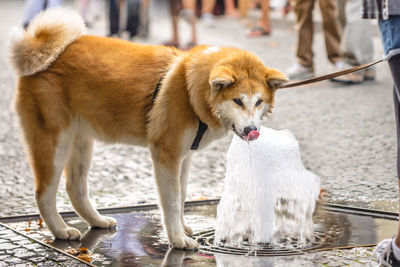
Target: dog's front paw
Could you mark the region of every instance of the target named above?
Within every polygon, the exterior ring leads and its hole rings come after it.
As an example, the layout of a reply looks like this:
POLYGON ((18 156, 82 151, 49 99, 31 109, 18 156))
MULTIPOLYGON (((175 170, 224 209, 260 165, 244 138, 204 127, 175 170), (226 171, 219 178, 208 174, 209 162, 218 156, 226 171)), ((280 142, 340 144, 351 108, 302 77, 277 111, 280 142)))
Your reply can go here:
POLYGON ((117 222, 114 218, 105 216, 100 216, 97 220, 91 223, 90 222, 91 227, 96 228, 112 228, 116 226, 117 222))
POLYGON ((182 249, 194 249, 198 247, 199 246, 197 242, 184 234, 177 236, 170 238, 170 242, 173 248, 182 249))
POLYGON ((53 233, 56 238, 64 240, 80 240, 81 236, 81 234, 79 230, 75 228, 71 227, 68 227, 58 231, 54 231, 53 233))

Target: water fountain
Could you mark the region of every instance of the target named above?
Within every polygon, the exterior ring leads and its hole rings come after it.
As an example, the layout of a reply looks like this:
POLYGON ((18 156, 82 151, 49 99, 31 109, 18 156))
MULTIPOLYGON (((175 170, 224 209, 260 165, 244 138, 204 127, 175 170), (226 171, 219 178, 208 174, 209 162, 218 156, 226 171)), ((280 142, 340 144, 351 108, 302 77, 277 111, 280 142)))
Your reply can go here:
POLYGON ((305 169, 301 161, 299 145, 293 134, 288 130, 277 130, 261 127, 260 135, 257 140, 250 142, 245 142, 235 135, 233 139, 227 155, 227 167, 223 194, 217 212, 217 220, 214 244, 237 247, 244 246, 254 246, 267 243, 275 244, 284 243, 291 246, 294 239, 302 243, 313 241, 313 226, 312 217, 320 189, 318 176, 305 169))

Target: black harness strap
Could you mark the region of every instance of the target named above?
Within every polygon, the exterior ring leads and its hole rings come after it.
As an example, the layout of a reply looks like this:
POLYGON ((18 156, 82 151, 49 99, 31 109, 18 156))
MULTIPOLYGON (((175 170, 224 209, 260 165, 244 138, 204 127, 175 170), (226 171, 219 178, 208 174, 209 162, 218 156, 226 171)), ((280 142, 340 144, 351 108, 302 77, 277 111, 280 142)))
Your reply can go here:
POLYGON ((157 84, 155 89, 153 93, 152 100, 152 105, 154 105, 154 103, 159 91, 160 91, 161 84, 163 79, 163 76, 162 76, 157 84))
POLYGON ((199 146, 201 140, 205 132, 208 128, 208 125, 204 123, 199 119, 199 125, 197 133, 195 138, 192 144, 191 149, 192 150, 197 150, 199 146))
MULTIPOLYGON (((202 138, 205 132, 208 128, 208 125, 204 123, 199 119, 199 125, 197 133, 195 138, 192 144, 191 149, 192 150, 197 150, 198 148, 202 138)), ((164 77, 161 77, 153 93, 152 100, 152 105, 154 105, 156 99, 161 87, 162 82, 164 77)))

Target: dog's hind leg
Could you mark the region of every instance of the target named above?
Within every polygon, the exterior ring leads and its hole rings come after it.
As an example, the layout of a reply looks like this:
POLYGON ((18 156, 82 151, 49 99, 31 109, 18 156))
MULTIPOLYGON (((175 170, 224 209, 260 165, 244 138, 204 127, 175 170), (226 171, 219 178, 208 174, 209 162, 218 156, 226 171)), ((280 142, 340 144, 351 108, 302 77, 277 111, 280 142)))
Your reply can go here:
POLYGON ((70 146, 74 133, 71 124, 70 115, 67 107, 60 98, 61 92, 60 88, 54 86, 54 83, 46 83, 47 79, 33 78, 20 79, 16 97, 16 110, 18 114, 23 132, 26 146, 26 150, 33 172, 35 180, 35 194, 36 200, 41 216, 54 236, 61 239, 68 239, 72 240, 79 239, 81 235, 79 230, 68 226, 63 220, 57 211, 56 202, 56 195, 60 179, 70 150, 70 146))
POLYGON ((92 227, 107 228, 114 227, 117 221, 113 218, 100 215, 89 199, 88 190, 88 181, 87 177, 90 166, 93 147, 93 139, 80 133, 76 133, 73 142, 70 155, 66 167, 65 172, 67 179, 66 188, 72 204, 77 213, 92 227))
POLYGON ((57 211, 56 202, 56 194, 63 168, 69 153, 70 143, 72 139, 71 131, 66 131, 59 133, 57 137, 56 135, 51 133, 46 133, 46 129, 42 129, 40 134, 36 135, 31 133, 30 135, 33 140, 28 141, 28 150, 31 156, 31 161, 35 175, 36 195, 36 200, 41 216, 50 230, 56 238, 71 240, 80 239, 81 235, 79 230, 68 226, 63 220, 57 211))
POLYGON ((189 176, 189 172, 191 161, 191 155, 189 155, 183 160, 182 164, 180 176, 181 196, 181 221, 185 231, 186 235, 191 236, 193 235, 193 232, 191 228, 185 224, 184 219, 184 209, 186 194, 187 184, 189 176))

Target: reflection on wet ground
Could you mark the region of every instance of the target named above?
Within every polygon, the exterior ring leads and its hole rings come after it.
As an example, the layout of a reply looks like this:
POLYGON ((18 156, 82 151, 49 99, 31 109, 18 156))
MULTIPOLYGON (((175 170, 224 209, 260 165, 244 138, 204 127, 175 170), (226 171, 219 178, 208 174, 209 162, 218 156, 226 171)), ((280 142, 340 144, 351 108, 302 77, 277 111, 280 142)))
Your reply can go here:
MULTIPOLYGON (((40 228, 39 224, 30 223, 28 230, 27 222, 9 223, 8 225, 19 230, 23 230, 32 237, 44 241, 57 248, 64 250, 85 247, 89 249, 93 264, 100 266, 196 266, 278 266, 282 264, 306 264, 310 257, 302 255, 294 255, 274 257, 260 257, 213 253, 205 249, 197 251, 190 251, 178 250, 169 248, 165 234, 160 224, 159 210, 149 210, 145 211, 134 211, 122 213, 108 214, 118 220, 118 227, 114 229, 88 229, 87 225, 78 218, 67 219, 69 224, 81 230, 83 234, 82 241, 71 241, 53 240, 51 235, 46 228, 40 228)), ((350 246, 356 246, 376 243, 383 238, 391 237, 397 226, 396 221, 368 216, 357 215, 336 211, 324 211, 320 207, 314 216, 314 229, 324 234, 324 239, 318 248, 332 248, 350 246)), ((216 205, 202 205, 186 208, 186 220, 195 232, 215 229, 216 205)), ((322 252, 306 252, 314 254, 322 252)))

